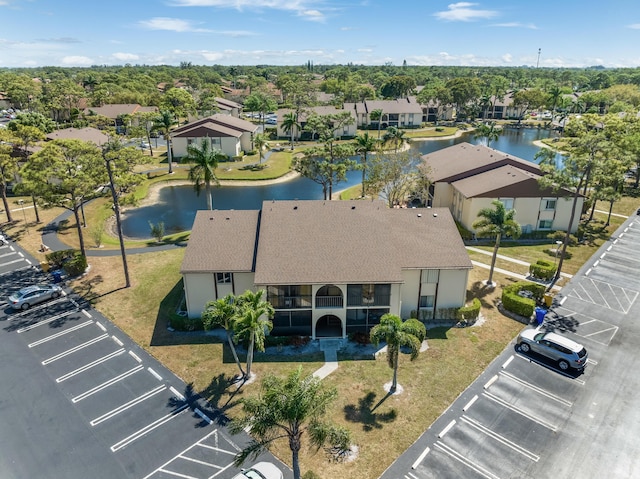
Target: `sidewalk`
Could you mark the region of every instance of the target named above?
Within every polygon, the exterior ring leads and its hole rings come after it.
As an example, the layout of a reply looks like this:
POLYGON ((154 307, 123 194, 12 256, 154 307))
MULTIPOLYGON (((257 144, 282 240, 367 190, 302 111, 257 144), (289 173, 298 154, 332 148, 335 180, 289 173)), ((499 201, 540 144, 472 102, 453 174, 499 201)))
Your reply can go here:
MULTIPOLYGON (((526 262, 502 255, 499 254, 495 256, 502 260, 507 261, 527 267, 528 270, 530 264, 526 262)), ((493 253, 478 248, 467 246, 466 249, 475 252, 489 256, 492 256, 493 253)), ((566 273, 561 272, 561 276, 570 279, 574 276, 573 275, 566 273)), ((482 267, 486 266, 489 270, 489 266, 485 265, 482 263, 472 261, 473 264, 482 267)), ((511 275, 521 277, 525 277, 514 273, 507 272, 505 273, 511 275)), ((494 270, 503 273, 506 271, 496 268, 494 270)))

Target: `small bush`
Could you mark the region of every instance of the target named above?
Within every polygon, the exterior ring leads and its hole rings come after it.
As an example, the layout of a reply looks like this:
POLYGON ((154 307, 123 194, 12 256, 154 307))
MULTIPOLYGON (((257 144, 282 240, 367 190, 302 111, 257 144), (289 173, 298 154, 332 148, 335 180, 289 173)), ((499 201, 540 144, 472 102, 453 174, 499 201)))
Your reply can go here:
POLYGON ((529 268, 529 272, 533 277, 548 281, 552 280, 555 275, 557 270, 557 265, 549 261, 542 259, 538 259, 535 264, 531 264, 529 268))
POLYGON ((292 336, 288 337, 288 345, 295 347, 293 348, 298 348, 302 347, 306 345, 310 342, 311 338, 309 336, 305 336, 295 335, 297 336, 292 336))
POLYGON ((546 287, 543 285, 524 281, 520 281, 512 284, 504 288, 502 294, 502 303, 504 308, 509 311, 524 317, 531 317, 533 314, 536 303, 542 300, 546 287), (527 291, 531 293, 531 298, 525 297, 518 294, 522 291, 527 291))
POLYGON ((186 316, 176 314, 172 314, 169 319, 169 324, 171 328, 177 331, 197 331, 204 330, 203 324, 201 318, 195 318, 191 319, 186 316))
POLYGON ((163 222, 158 222, 157 224, 153 224, 150 220, 149 223, 152 237, 156 239, 157 242, 162 242, 163 239, 165 235, 165 227, 163 222))
POLYGON ((456 319, 460 321, 465 320, 465 321, 474 322, 478 319, 480 312, 481 307, 481 303, 478 298, 474 298, 471 305, 462 307, 457 310, 456 315, 456 319))
POLYGON ((72 249, 56 251, 47 254, 45 257, 48 263, 51 265, 52 269, 57 269, 62 268, 64 263, 74 257, 74 255, 79 253, 79 251, 72 249))
POLYGON ((87 269, 88 265, 86 257, 78 252, 76 252, 73 257, 65 261, 62 266, 66 274, 71 277, 80 275, 84 273, 87 269))
POLYGON ((357 344, 362 345, 366 345, 370 344, 370 338, 369 334, 359 331, 360 332, 355 332, 350 334, 349 336, 349 340, 356 343, 357 344))

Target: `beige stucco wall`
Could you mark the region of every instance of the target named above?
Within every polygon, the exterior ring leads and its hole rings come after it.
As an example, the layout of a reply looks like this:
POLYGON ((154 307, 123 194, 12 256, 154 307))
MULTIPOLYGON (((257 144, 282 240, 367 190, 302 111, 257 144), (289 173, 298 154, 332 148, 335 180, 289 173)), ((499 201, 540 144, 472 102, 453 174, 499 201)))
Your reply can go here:
MULTIPOLYGON (((432 295, 436 296, 436 308, 446 308, 459 307, 465 304, 469 270, 465 269, 444 270, 440 270, 438 283, 428 283, 423 281, 420 285, 421 278, 421 270, 415 269, 402 271, 404 282, 401 287, 401 295, 402 301, 400 315, 403 319, 409 318, 412 310, 418 310, 419 295, 426 296, 432 295)), ((426 273, 422 277, 426 280, 426 273)))
MULTIPOLYGON (((220 148, 224 154, 230 157, 237 156, 241 150, 250 151, 251 135, 246 133, 249 137, 248 141, 242 137, 246 136, 243 134, 240 140, 233 137, 221 137, 220 148), (245 143, 248 144, 245 150, 245 143)), ((174 158, 180 158, 187 155, 188 138, 182 137, 175 138, 172 138, 172 150, 174 158)), ((189 138, 199 145, 202 139, 203 138, 189 138)))
POLYGON ((257 291, 257 289, 253 283, 254 273, 246 272, 242 273, 233 273, 233 279, 231 283, 215 284, 215 273, 193 273, 183 274, 185 297, 190 318, 196 318, 200 316, 204 310, 207 302, 212 301, 230 294, 238 295, 243 293, 247 290, 257 291))
POLYGON ((438 182, 434 184, 434 190, 433 207, 446 207, 450 208, 453 202, 453 189, 451 185, 447 183, 443 182, 438 182))

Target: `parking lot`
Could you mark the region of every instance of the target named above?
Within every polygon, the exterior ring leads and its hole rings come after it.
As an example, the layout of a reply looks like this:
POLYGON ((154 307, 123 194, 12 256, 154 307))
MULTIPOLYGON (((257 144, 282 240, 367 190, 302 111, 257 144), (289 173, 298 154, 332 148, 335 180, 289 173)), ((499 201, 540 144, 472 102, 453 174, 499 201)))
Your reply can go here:
POLYGON ((635 319, 639 310, 638 297, 640 290, 640 261, 636 253, 640 244, 640 221, 632 217, 555 298, 554 305, 546 316, 542 328, 567 336, 585 346, 590 355, 584 372, 563 373, 551 362, 533 353, 522 354, 514 341, 497 359, 405 453, 381 477, 387 479, 402 477, 408 479, 444 478, 481 478, 490 479, 548 477, 634 477, 637 467, 638 447, 629 439, 639 432, 640 418, 634 405, 638 385, 632 372, 624 366, 634 363, 638 355, 634 338, 637 333, 635 319))
MULTIPOLYGON (((97 470, 93 477, 159 478, 163 477, 204 478, 230 478, 239 470, 231 465, 235 455, 249 438, 244 435, 231 437, 225 432, 224 425, 214 423, 215 411, 209 411, 194 392, 81 299, 68 294, 22 311, 15 311, 3 301, 10 293, 26 285, 51 281, 50 276, 33 267, 35 263, 11 244, 0 248, 0 316, 2 327, 0 342, 9 344, 19 354, 35 365, 27 371, 20 371, 21 365, 16 362, 14 370, 5 368, 2 374, 41 376, 37 382, 39 390, 32 393, 41 400, 49 394, 61 404, 56 424, 48 434, 55 435, 61 424, 73 424, 73 428, 86 428, 82 432, 93 441, 93 454, 109 456, 104 467, 113 467, 114 462, 119 465, 116 470, 97 470)), ((47 422, 53 420, 37 410, 30 410, 24 421, 33 421, 34 414, 40 419, 38 428, 47 428, 47 422)), ((88 476, 81 472, 64 476, 68 478, 88 476)), ((32 439, 24 437, 26 452, 32 439)), ((15 403, 16 414, 24 410, 15 403)), ((52 448, 59 448, 60 444, 50 444, 52 448)))

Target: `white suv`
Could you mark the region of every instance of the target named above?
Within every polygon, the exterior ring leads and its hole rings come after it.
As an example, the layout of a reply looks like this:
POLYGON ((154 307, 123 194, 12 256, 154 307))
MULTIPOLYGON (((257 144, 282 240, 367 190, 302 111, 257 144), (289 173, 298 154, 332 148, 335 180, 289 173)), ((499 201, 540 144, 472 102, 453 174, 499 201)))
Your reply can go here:
POLYGON ((540 331, 539 329, 528 329, 521 332, 517 340, 519 350, 523 353, 528 353, 532 351, 555 361, 561 370, 566 371, 572 368, 580 371, 585 368, 588 357, 587 350, 580 344, 559 334, 551 332, 540 331))

